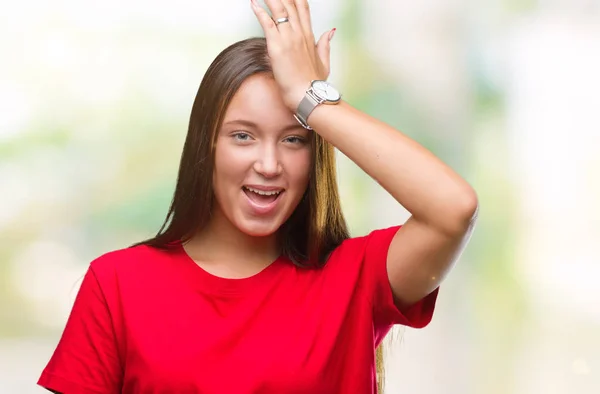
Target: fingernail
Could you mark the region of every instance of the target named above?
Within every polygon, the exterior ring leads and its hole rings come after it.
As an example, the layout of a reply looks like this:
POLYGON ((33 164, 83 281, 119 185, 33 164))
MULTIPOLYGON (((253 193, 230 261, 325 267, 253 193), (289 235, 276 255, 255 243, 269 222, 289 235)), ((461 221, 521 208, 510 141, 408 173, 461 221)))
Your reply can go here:
POLYGON ((328 39, 330 42, 334 36, 335 33, 337 29, 335 28, 333 28, 329 34, 328 39))

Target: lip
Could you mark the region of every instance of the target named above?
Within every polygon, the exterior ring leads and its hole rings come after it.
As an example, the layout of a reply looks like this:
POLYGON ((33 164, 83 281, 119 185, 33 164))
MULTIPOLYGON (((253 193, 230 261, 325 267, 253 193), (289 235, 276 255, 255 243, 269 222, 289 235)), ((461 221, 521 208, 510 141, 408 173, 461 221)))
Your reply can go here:
POLYGON ((252 200, 246 193, 242 188, 240 191, 244 196, 254 214, 259 215, 265 215, 270 213, 274 211, 277 207, 281 199, 281 198, 285 191, 280 188, 274 188, 268 189, 260 188, 248 185, 248 187, 254 188, 259 190, 268 191, 279 190, 283 190, 279 194, 275 200, 267 204, 259 204, 252 200))

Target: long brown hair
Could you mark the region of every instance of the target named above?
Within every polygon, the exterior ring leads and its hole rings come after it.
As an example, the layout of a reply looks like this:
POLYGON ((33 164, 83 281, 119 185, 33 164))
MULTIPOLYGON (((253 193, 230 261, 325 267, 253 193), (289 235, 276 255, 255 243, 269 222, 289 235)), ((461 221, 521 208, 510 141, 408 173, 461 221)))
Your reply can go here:
MULTIPOLYGON (((206 72, 201 83, 192 108, 187 135, 182 153, 174 196, 164 222, 156 236, 136 244, 164 249, 177 242, 185 242, 209 222, 214 203, 213 185, 214 151, 217 134, 232 98, 246 79, 259 73, 272 73, 265 38, 250 38, 235 43, 224 50, 217 56, 206 72)), ((316 133, 312 133, 312 166, 309 184, 304 196, 294 212, 278 232, 283 254, 298 266, 319 266, 324 264, 332 251, 350 236, 342 212, 337 185, 334 148, 316 133)), ((382 376, 381 346, 377 353, 378 374, 382 376)))

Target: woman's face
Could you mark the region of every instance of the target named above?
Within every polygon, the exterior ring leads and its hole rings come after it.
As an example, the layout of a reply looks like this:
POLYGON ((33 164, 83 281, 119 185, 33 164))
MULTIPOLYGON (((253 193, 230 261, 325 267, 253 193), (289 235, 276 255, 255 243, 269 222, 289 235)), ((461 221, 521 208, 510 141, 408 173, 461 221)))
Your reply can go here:
POLYGON ((216 141, 213 186, 217 204, 215 208, 220 211, 215 217, 223 216, 241 231, 252 236, 266 236, 274 234, 290 216, 299 203, 308 185, 311 163, 310 133, 297 122, 284 104, 277 85, 271 75, 258 74, 247 79, 232 99, 216 141))

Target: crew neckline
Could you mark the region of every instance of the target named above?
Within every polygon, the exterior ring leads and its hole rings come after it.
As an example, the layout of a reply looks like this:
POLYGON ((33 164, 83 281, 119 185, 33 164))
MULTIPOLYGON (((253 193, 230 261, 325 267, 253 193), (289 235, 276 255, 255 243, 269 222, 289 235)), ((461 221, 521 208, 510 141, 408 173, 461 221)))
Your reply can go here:
POLYGON ((289 262, 284 256, 280 256, 260 271, 250 276, 242 278, 229 278, 218 276, 209 272, 198 264, 193 259, 187 252, 180 241, 175 245, 175 257, 182 263, 186 270, 185 274, 196 289, 206 292, 234 295, 256 290, 263 287, 268 284, 281 272, 281 268, 289 262))

